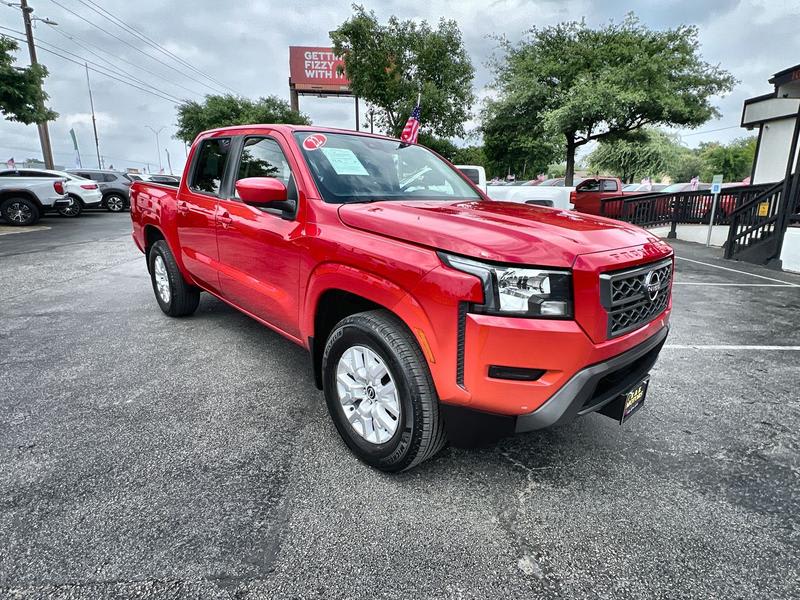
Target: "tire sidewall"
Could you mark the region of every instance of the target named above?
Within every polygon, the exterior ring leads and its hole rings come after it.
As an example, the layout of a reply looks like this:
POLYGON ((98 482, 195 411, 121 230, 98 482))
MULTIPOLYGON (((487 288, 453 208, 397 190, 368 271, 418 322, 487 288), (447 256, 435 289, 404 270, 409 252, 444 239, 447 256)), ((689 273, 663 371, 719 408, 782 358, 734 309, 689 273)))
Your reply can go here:
POLYGON ((149 262, 149 268, 151 279, 151 284, 157 301, 163 312, 169 314, 175 298, 175 293, 176 287, 169 266, 169 259, 160 242, 156 242, 150 251, 149 262), (161 257, 164 263, 170 287, 170 298, 169 302, 164 302, 159 293, 156 281, 155 268, 155 262, 157 256, 161 257))
POLYGON ((416 421, 420 412, 415 409, 415 392, 410 385, 405 372, 391 348, 379 335, 355 322, 349 322, 336 327, 328 340, 323 357, 323 387, 328 408, 337 429, 349 448, 366 463, 387 470, 402 469, 405 465, 405 459, 416 440, 414 438, 420 426, 416 421), (393 437, 385 443, 375 444, 367 441, 354 430, 347 419, 338 397, 336 382, 336 367, 341 356, 352 346, 364 346, 378 354, 385 363, 396 385, 401 408, 400 421, 393 437))
POLYGON ((0 204, 3 219, 8 225, 17 226, 29 226, 35 224, 40 218, 41 214, 37 206, 27 198, 17 197, 15 198, 10 198, 0 204), (21 223, 12 220, 7 214, 7 210, 16 202, 23 203, 30 209, 31 217, 27 222, 21 223))

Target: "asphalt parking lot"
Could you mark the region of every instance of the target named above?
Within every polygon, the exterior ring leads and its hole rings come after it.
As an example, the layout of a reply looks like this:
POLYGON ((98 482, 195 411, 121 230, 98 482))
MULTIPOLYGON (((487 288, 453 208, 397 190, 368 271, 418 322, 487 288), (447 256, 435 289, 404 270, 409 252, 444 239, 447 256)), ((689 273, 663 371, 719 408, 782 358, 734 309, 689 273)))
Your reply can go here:
POLYGON ((163 315, 154 300, 143 258, 131 243, 128 214, 91 213, 76 220, 45 218, 37 230, 0 236, 0 345, 0 597, 366 598, 798 598, 800 588, 800 276, 723 261, 701 247, 679 242, 672 332, 653 374, 646 407, 623 427, 595 414, 560 428, 518 436, 480 450, 449 449, 410 473, 388 476, 359 463, 341 442, 311 381, 305 352, 206 294, 195 316, 177 321, 163 315))

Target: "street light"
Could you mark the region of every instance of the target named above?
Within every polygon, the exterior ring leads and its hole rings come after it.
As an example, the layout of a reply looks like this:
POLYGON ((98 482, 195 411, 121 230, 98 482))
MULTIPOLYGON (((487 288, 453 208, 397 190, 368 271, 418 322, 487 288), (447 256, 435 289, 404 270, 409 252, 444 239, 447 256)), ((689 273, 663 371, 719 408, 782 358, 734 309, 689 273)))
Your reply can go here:
POLYGON ((163 166, 161 158, 160 148, 159 137, 160 132, 166 127, 162 126, 157 130, 150 126, 149 125, 145 125, 146 128, 153 132, 156 138, 156 142, 158 154, 159 166, 160 172, 163 172, 163 166))

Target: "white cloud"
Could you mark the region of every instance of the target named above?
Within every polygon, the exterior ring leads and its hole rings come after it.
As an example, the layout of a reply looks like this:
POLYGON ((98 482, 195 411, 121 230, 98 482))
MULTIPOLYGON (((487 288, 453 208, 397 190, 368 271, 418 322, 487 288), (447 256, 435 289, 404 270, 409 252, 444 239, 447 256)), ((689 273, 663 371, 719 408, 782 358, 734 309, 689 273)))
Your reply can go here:
MULTIPOLYGON (((434 23, 441 17, 456 19, 476 70, 475 88, 479 98, 485 97, 491 74, 486 63, 496 45, 491 34, 505 35, 514 42, 529 28, 585 17, 592 26, 621 17, 633 9, 649 28, 668 28, 683 23, 698 25, 703 55, 708 62, 719 63, 741 81, 733 93, 717 102, 723 114, 719 120, 705 124, 701 129, 734 128, 684 138, 691 145, 710 139, 727 140, 747 133, 737 127, 744 98, 769 91, 768 78, 777 71, 797 63, 800 56, 800 38, 795 31, 800 13, 800 0, 689 0, 621 2, 500 0, 387 0, 379 2, 363 2, 383 19, 394 13, 401 18, 422 18, 434 23)), ((102 6, 230 89, 254 97, 274 94, 288 99, 288 45, 327 45, 329 33, 351 14, 351 0, 313 1, 243 0, 233 5, 215 0, 172 0, 167 7, 157 0, 104 0, 102 6)), ((68 7, 99 26, 93 26, 51 3, 38 2, 36 15, 57 20, 59 30, 73 36, 95 54, 40 25, 35 37, 94 62, 101 71, 115 64, 117 77, 172 97, 196 99, 220 87, 172 58, 157 54, 162 64, 142 55, 156 52, 80 4, 68 7), (126 39, 127 45, 108 34, 126 39)), ((167 127, 160 139, 160 150, 169 149, 175 170, 183 164, 184 144, 172 138, 176 117, 174 102, 148 94, 93 71, 91 76, 102 154, 117 167, 155 165, 158 159, 154 136, 143 126, 167 127)), ((50 128, 57 160, 69 165, 71 154, 70 127, 75 127, 83 154, 93 147, 85 70, 80 66, 41 50, 40 59, 51 71, 46 83, 51 106, 62 115, 50 128)), ((301 97, 301 107, 318 124, 353 128, 354 114, 352 99, 301 97)), ((0 120, 0 156, 35 156, 38 143, 36 128, 0 120)), ((0 25, 16 29, 22 26, 18 10, 4 9, 0 11, 0 25)), ((20 64, 26 64, 26 53, 20 51, 20 64)))

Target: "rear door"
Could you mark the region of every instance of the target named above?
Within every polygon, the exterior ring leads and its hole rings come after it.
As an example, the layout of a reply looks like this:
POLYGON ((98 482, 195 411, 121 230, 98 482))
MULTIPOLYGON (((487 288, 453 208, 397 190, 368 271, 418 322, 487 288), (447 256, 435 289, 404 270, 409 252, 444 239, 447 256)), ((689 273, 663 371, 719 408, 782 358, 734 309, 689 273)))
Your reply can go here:
POLYGON ((187 269, 196 281, 213 292, 219 292, 219 256, 216 237, 216 214, 219 197, 229 158, 232 138, 228 137, 214 137, 201 141, 192 156, 192 164, 186 187, 182 187, 177 195, 176 220, 181 257, 187 269))
POLYGON ((268 135, 254 135, 238 140, 230 189, 225 197, 220 199, 217 223, 217 237, 220 256, 220 283, 224 297, 283 332, 295 338, 299 337, 299 244, 302 238, 303 229, 298 219, 299 197, 296 181, 297 166, 279 138, 268 135), (235 181, 249 177, 272 177, 281 180, 287 188, 287 200, 294 203, 294 213, 244 204, 235 192, 235 181))

